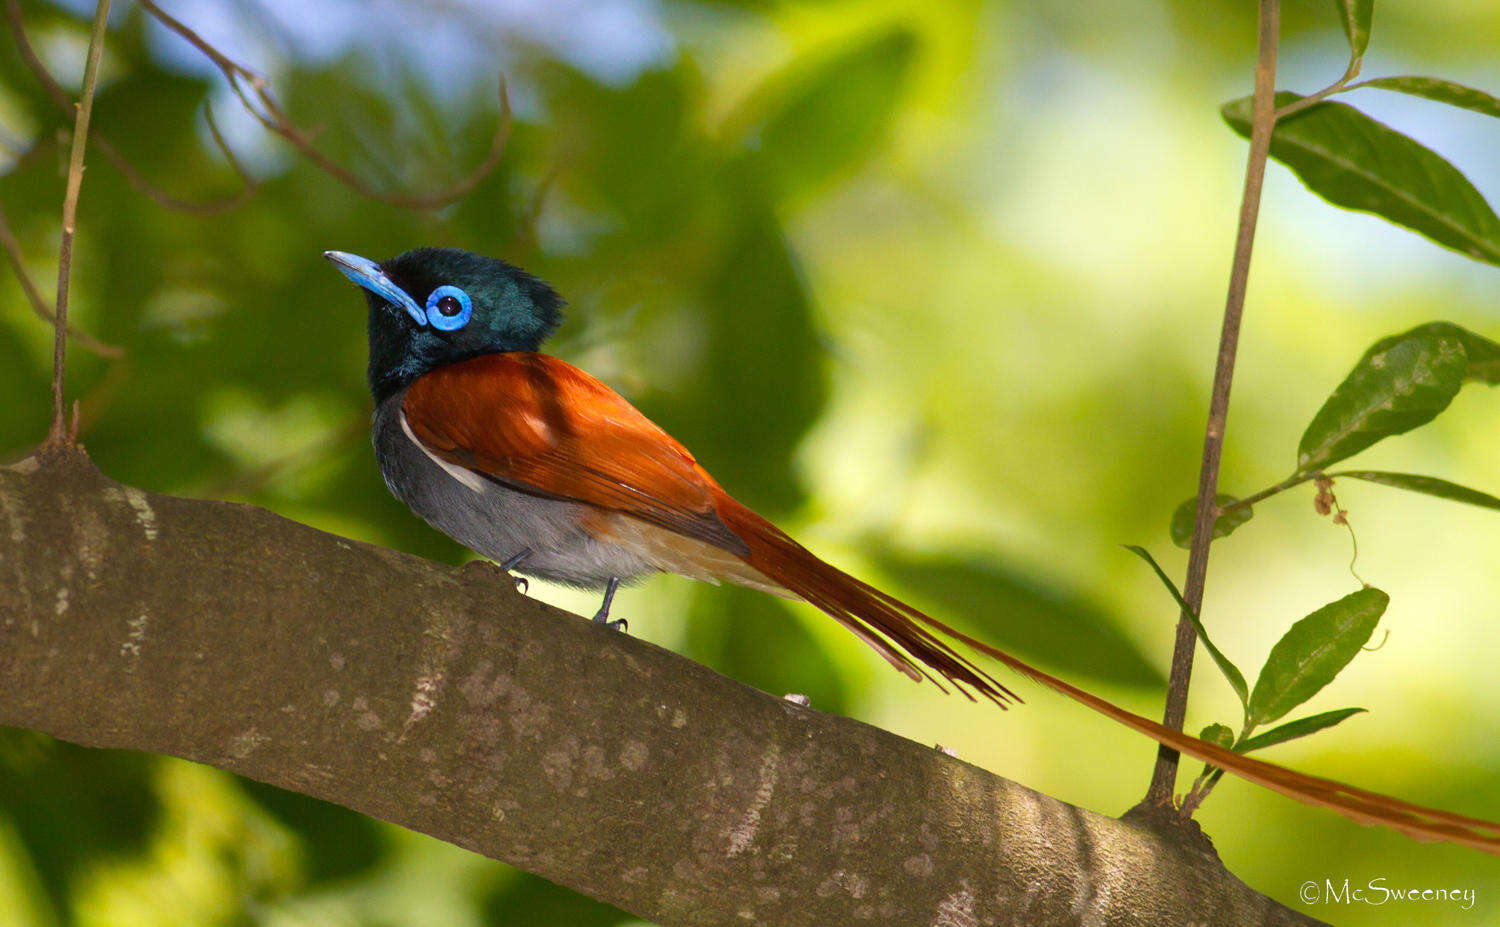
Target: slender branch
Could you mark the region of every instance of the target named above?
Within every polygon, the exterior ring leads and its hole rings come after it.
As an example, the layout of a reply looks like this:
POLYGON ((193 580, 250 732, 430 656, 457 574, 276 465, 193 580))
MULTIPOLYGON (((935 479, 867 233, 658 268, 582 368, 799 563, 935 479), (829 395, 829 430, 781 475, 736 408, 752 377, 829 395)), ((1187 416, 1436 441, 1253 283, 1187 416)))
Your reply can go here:
POLYGON ((1251 495, 1226 504, 1216 510, 1216 518, 1230 512, 1253 506, 1264 500, 1296 486, 1322 476, 1321 471, 1302 474, 1295 474, 1273 485, 1251 495))
MULTIPOLYGON (((188 201, 175 196, 147 180, 108 139, 96 134, 88 140, 137 191, 169 210, 200 215, 218 214, 238 207, 250 198, 258 184, 243 168, 214 123, 211 112, 207 114, 210 132, 220 150, 243 183, 242 191, 225 198, 204 202, 188 201)), ((48 97, 60 111, 71 117, 75 112, 75 103, 36 54, 26 35, 24 20, 18 0, 5 0, 6 19, 21 58, 42 86, 48 97)))
MULTIPOLYGON (((1279 0, 1259 0, 1258 57, 1255 72, 1252 133, 1234 253, 1219 346, 1201 463, 1196 512, 1183 597, 1200 616, 1216 507, 1215 502, 1232 379, 1266 163, 1275 120, 1274 96, 1279 26, 1279 0)), ((1186 612, 1179 617, 1163 723, 1178 730, 1183 727, 1197 635, 1186 612)), ((1144 803, 1165 807, 1172 803, 1179 760, 1178 753, 1165 747, 1159 750, 1152 778, 1144 803)))
POLYGON ((1216 509, 1216 518, 1228 513, 1253 506, 1265 500, 1297 486, 1310 481, 1336 478, 1345 474, 1341 472, 1326 473, 1320 470, 1294 474, 1275 484, 1251 495, 1226 504, 1216 509))
MULTIPOLYGON (((53 310, 42 296, 35 282, 26 269, 19 244, 10 226, 4 210, 0 207, 0 245, 4 250, 20 285, 36 315, 49 324, 55 324, 55 316, 53 310)), ((124 356, 125 352, 123 348, 106 342, 78 329, 75 324, 69 323, 66 329, 73 341, 83 348, 101 357, 116 358, 124 356)))
POLYGON ((0 545, 0 720, 82 744, 177 755, 349 807, 525 869, 667 927, 773 924, 783 927, 839 927, 869 924, 1143 924, 1288 925, 1314 922, 1248 888, 1224 868, 1202 834, 1155 829, 1077 808, 888 732, 754 690, 662 648, 521 597, 508 577, 482 562, 458 569, 317 531, 252 506, 172 498, 113 483, 75 454, 41 466, 34 459, 0 471, 0 523, 14 542, 0 545))
POLYGON ((1314 93, 1304 97, 1276 110, 1275 117, 1280 120, 1310 107, 1333 95, 1362 86, 1368 82, 1351 83, 1361 71, 1362 58, 1353 58, 1343 76, 1332 84, 1314 93))
POLYGON ((1223 770, 1218 768, 1205 766, 1181 804, 1180 812, 1183 817, 1191 817, 1206 799, 1223 776, 1223 770))
POLYGON ((91 32, 81 94, 77 107, 63 209, 56 305, 54 321, 53 418, 45 446, 51 449, 58 449, 71 443, 64 419, 64 389, 67 331, 67 316, 73 242, 76 230, 76 215, 84 165, 90 117, 102 54, 110 0, 98 0, 91 32))
POLYGON ((260 182, 246 170, 224 137, 213 115, 211 107, 205 103, 204 116, 211 138, 242 184, 239 191, 219 199, 199 202, 182 199, 153 184, 142 175, 105 139, 98 139, 96 146, 136 190, 167 210, 198 215, 216 215, 231 211, 248 202, 258 190, 260 182))
POLYGON ((322 152, 315 144, 311 133, 298 127, 276 101, 266 78, 227 56, 188 26, 167 13, 151 0, 138 0, 141 7, 207 57, 223 75, 242 105, 264 128, 293 145, 305 157, 330 176, 364 196, 398 207, 421 210, 435 210, 461 200, 498 166, 511 130, 512 116, 504 78, 500 79, 500 114, 488 153, 468 175, 444 190, 426 195, 393 194, 376 189, 322 152))
POLYGON ((38 57, 30 44, 25 31, 23 15, 18 0, 6 0, 6 15, 11 32, 23 61, 38 79, 46 93, 56 107, 70 115, 74 112, 74 103, 38 57))

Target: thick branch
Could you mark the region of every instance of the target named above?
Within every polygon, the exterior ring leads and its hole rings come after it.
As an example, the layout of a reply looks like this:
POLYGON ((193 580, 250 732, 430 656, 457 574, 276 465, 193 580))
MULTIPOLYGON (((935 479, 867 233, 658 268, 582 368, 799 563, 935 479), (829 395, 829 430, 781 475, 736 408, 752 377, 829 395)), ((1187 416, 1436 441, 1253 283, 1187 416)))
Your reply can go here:
MULTIPOLYGON (((138 749, 184 757, 328 800, 509 862, 663 924, 847 924, 1122 923, 1290 924, 1310 921, 1252 891, 1223 869, 1211 849, 1064 804, 928 748, 858 722, 810 710, 739 684, 670 652, 525 598, 487 564, 458 570, 320 532, 253 507, 154 495, 110 482, 78 455, 61 454, 0 471, 0 720, 91 746, 138 749)), ((996 715, 995 725, 1026 722, 996 715)))

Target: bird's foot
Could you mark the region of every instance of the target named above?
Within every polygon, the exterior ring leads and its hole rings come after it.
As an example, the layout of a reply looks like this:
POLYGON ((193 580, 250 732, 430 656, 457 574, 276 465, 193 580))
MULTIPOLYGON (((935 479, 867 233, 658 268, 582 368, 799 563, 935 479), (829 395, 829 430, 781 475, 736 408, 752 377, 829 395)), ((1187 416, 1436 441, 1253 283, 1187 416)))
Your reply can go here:
POLYGON ((623 619, 609 619, 609 613, 612 601, 619 584, 619 578, 611 577, 607 584, 603 601, 599 610, 593 617, 593 621, 622 632, 626 631, 629 623, 623 619))
POLYGON ((501 570, 510 575, 518 592, 524 595, 529 591, 529 581, 524 577, 513 575, 512 570, 523 562, 532 552, 530 548, 523 549, 499 565, 501 570))
POLYGON ((622 618, 610 619, 606 611, 602 610, 591 619, 594 622, 624 633, 628 630, 628 621, 622 618))
POLYGON ((529 585, 528 580, 509 571, 504 565, 481 559, 476 559, 466 563, 461 567, 462 571, 491 575, 495 572, 499 572, 511 579, 517 591, 524 594, 528 591, 529 585))

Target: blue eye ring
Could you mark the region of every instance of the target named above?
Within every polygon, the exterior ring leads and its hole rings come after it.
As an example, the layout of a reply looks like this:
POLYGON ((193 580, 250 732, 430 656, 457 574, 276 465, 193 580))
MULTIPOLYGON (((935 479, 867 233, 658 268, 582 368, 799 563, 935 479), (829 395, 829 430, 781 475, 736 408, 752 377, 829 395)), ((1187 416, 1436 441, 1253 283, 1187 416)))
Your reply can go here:
POLYGON ((437 288, 428 296, 425 307, 427 320, 434 328, 444 331, 453 331, 463 328, 469 321, 472 315, 472 301, 465 291, 455 286, 444 285, 437 288))

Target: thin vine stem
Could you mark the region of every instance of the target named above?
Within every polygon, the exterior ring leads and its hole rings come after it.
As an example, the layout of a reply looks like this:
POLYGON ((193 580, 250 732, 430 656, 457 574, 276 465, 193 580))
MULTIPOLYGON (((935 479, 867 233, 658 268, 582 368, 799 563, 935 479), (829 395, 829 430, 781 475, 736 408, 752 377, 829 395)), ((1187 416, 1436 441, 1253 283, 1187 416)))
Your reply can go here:
POLYGON ((72 440, 65 422, 64 387, 68 323, 67 316, 73 240, 76 232, 76 215, 84 166, 90 117, 102 54, 110 0, 98 0, 92 26, 81 93, 77 106, 63 210, 63 218, 59 257, 59 271, 54 318, 54 364, 52 390, 53 414, 51 425, 44 447, 56 450, 72 445, 72 440))
MULTIPOLYGON (((1197 503, 1184 595, 1190 607, 1200 615, 1216 508, 1215 502, 1231 386, 1265 170, 1275 119, 1274 94, 1278 49, 1280 0, 1260 0, 1252 130, 1233 260, 1227 295, 1201 463, 1197 503)), ((1164 725, 1181 731, 1185 722, 1187 699, 1197 636, 1186 610, 1179 617, 1163 721, 1164 725)), ((1171 807, 1180 758, 1178 752, 1162 746, 1159 751, 1144 804, 1171 807)))

